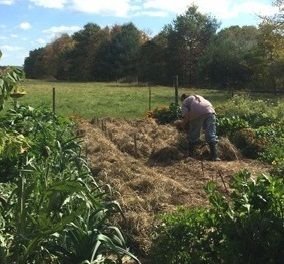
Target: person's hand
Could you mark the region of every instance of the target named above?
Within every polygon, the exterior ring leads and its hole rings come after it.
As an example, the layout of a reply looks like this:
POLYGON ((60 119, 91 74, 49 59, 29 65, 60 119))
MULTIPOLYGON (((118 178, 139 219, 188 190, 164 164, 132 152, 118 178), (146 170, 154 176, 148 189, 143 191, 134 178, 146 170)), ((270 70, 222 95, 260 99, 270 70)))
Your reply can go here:
POLYGON ((175 122, 174 120, 174 125, 177 129, 177 130, 181 131, 184 130, 184 124, 183 120, 176 120, 175 122))

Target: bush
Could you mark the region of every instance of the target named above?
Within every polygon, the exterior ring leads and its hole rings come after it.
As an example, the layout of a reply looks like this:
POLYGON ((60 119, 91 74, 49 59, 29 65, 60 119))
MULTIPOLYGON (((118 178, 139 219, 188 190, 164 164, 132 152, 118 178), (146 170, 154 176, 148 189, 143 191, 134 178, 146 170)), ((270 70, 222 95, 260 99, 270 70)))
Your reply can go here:
POLYGON ((225 116, 230 117, 236 115, 240 116, 242 118, 247 116, 247 120, 250 116, 255 116, 261 115, 264 113, 271 118, 276 116, 277 109, 282 106, 279 103, 279 107, 275 102, 267 100, 253 100, 252 98, 243 96, 236 95, 232 99, 228 100, 225 104, 222 104, 221 107, 217 108, 217 113, 225 116))
POLYGON ((280 158, 275 160, 272 162, 273 167, 271 171, 271 173, 280 177, 283 177, 284 173, 284 158, 280 158))
POLYGON ((284 126, 283 111, 283 106, 279 103, 266 100, 254 100, 240 96, 235 96, 225 104, 217 111, 219 115, 217 121, 217 134, 220 136, 227 136, 240 150, 245 157, 252 158, 261 158, 263 161, 271 163, 275 160, 283 158, 283 144, 282 144, 284 136, 284 126))
POLYGON ((261 175, 254 181, 249 172, 245 171, 236 174, 230 186, 232 190, 228 197, 224 197, 213 182, 207 183, 206 190, 211 206, 207 209, 183 209, 171 214, 167 214, 162 217, 162 223, 157 230, 157 234, 154 240, 154 244, 152 252, 154 263, 174 264, 179 263, 266 263, 283 263, 284 257, 284 251, 283 247, 284 239, 283 215, 284 199, 283 178, 261 175))
POLYGON ((249 127, 249 123, 243 119, 236 115, 232 115, 234 116, 227 117, 223 116, 224 117, 218 117, 217 120, 217 134, 220 136, 226 136, 231 137, 235 132, 236 131, 240 129, 249 127))
POLYGON ((257 137, 256 134, 255 130, 251 128, 242 128, 244 129, 237 130, 231 138, 232 141, 236 147, 240 149, 242 154, 246 157, 254 159, 258 158, 260 153, 264 150, 267 144, 267 143, 263 137, 261 138, 257 137))
POLYGON ((148 115, 156 119, 157 122, 161 124, 165 124, 170 123, 180 118, 181 114, 181 110, 179 106, 173 103, 172 103, 168 106, 170 107, 164 107, 156 108, 148 115))

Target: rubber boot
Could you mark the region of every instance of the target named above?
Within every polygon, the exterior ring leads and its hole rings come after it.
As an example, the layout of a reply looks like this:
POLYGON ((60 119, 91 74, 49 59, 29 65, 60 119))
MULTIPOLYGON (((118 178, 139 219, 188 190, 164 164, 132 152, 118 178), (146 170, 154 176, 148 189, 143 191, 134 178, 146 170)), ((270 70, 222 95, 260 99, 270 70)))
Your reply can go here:
POLYGON ((196 144, 191 142, 188 144, 188 155, 189 157, 193 157, 194 156, 194 152, 196 144))
POLYGON ((217 143, 211 143, 209 144, 210 152, 210 160, 213 161, 220 161, 220 158, 218 157, 217 150, 217 143))

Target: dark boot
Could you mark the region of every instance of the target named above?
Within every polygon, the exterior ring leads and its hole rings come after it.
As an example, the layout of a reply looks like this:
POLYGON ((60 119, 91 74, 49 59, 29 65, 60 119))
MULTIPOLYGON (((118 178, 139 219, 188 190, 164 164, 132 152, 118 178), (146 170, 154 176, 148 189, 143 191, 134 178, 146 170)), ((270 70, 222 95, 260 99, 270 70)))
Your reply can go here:
POLYGON ((191 142, 188 144, 188 155, 189 157, 193 157, 194 156, 194 152, 196 144, 191 142))
POLYGON ((209 143, 210 153, 210 160, 213 161, 220 161, 220 158, 218 157, 217 150, 217 143, 209 143))

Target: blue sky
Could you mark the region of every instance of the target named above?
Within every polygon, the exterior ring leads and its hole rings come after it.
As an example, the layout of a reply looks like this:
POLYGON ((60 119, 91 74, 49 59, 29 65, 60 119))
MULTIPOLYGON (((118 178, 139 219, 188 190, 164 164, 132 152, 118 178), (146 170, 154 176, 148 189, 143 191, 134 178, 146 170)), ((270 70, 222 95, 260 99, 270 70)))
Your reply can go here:
POLYGON ((275 10, 271 3, 271 0, 0 0, 0 49, 3 55, 0 61, 0 65, 14 65, 21 66, 31 50, 41 47, 52 41, 58 36, 63 33, 71 34, 83 28, 84 25, 90 22, 95 23, 102 27, 111 26, 117 24, 121 25, 128 22, 133 22, 138 29, 143 30, 150 35, 153 36, 159 32, 165 25, 172 23, 176 16, 185 12, 186 8, 194 2, 198 7, 200 12, 214 16, 217 20, 221 22, 221 27, 228 27, 232 25, 257 25, 259 21, 256 14, 269 15, 273 14, 275 10))

